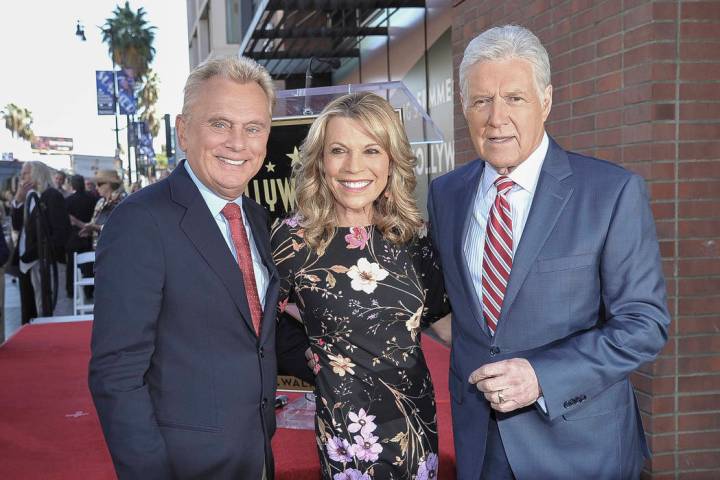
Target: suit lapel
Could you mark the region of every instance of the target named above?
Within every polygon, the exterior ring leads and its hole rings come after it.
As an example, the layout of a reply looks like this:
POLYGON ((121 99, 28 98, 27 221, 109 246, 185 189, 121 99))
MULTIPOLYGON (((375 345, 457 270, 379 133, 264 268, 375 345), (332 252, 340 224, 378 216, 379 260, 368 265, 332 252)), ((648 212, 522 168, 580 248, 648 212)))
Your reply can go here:
POLYGON ((496 335, 501 333, 513 303, 539 253, 553 229, 573 191, 572 187, 561 181, 571 175, 570 165, 566 153, 550 138, 550 144, 543 164, 531 207, 519 246, 514 257, 510 276, 503 303, 501 317, 498 323, 496 335))
POLYGON ((204 259, 222 281, 249 329, 254 333, 251 316, 245 292, 242 274, 223 237, 205 202, 197 188, 188 175, 183 164, 180 164, 169 178, 173 200, 185 206, 187 210, 180 223, 180 227, 204 259))
POLYGON ((458 202, 458 207, 455 211, 455 224, 452 232, 458 232, 458 236, 454 240, 454 247, 456 258, 456 263, 459 267, 459 272, 465 292, 465 296, 469 301, 474 317, 484 332, 489 336, 490 333, 482 314, 483 310, 472 281, 465 256, 464 249, 467 232, 474 213, 474 203, 477 192, 480 187, 480 182, 485 163, 480 160, 475 160, 476 164, 465 178, 457 194, 458 202))

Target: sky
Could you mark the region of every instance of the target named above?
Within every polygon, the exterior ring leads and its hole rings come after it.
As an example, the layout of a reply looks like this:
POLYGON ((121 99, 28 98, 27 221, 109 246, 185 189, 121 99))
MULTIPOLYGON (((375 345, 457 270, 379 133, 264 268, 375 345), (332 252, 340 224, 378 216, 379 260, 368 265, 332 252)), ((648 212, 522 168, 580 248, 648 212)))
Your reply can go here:
MULTIPOLYGON (((0 16, 3 20, 0 30, 0 109, 10 102, 31 110, 34 121, 32 127, 35 135, 73 138, 75 154, 113 156, 115 149, 114 116, 97 116, 95 84, 95 70, 112 70, 111 61, 99 28, 111 14, 117 4, 124 5, 124 0, 21 0, 1 3, 0 16), (81 42, 75 34, 77 19, 85 26, 86 42, 81 42)), ((133 10, 143 6, 150 24, 155 26, 155 58, 152 67, 159 75, 159 100, 155 107, 159 117, 168 112, 173 120, 182 107, 182 89, 189 70, 186 0, 130 0, 133 10)), ((0 125, 0 152, 13 152, 15 159, 45 161, 50 164, 54 156, 33 154, 29 142, 12 138, 3 121, 0 125)), ((119 116, 120 142, 125 143, 125 116, 119 116)), ((155 143, 156 153, 164 142, 164 127, 162 126, 155 143)))

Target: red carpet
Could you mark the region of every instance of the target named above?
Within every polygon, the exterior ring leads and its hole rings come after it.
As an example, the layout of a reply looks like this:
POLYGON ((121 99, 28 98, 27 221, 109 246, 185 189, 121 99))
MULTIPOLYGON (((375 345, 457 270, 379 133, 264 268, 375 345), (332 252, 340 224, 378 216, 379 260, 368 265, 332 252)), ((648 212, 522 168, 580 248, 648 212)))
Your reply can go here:
MULTIPOLYGON (((103 480, 116 478, 87 386, 87 364, 89 357, 90 322, 25 326, 0 349, 0 480, 103 480)), ((313 431, 279 429, 273 442, 278 480, 315 480, 319 478, 313 431)), ((427 338, 423 343, 435 384, 438 406, 441 466, 440 478, 450 480, 455 478, 447 380, 449 356, 448 351, 427 338)))
POLYGON ((0 450, 0 479, 26 480, 115 479, 114 472, 87 385, 87 365, 89 357, 90 322, 70 323, 26 326, 0 348, 0 450))

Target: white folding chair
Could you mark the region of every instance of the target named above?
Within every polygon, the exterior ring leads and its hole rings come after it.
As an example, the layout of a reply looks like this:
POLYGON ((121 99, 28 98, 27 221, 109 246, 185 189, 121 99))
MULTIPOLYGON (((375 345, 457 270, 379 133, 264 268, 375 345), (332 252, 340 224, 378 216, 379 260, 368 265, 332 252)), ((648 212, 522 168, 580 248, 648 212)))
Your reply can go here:
POLYGON ((88 302, 84 287, 89 286, 94 286, 94 276, 83 276, 80 266, 84 264, 95 262, 95 251, 82 253, 74 252, 74 266, 75 270, 74 281, 74 315, 88 314, 93 312, 94 303, 88 302))

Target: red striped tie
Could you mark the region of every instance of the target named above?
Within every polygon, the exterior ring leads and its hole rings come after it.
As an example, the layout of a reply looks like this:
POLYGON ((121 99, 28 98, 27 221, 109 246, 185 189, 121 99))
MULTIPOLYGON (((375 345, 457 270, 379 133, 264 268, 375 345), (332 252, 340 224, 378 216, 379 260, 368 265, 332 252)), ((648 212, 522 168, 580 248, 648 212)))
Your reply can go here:
POLYGON ((235 203, 228 203, 222 210, 223 216, 227 219, 230 226, 232 239, 236 250, 238 261, 242 274, 245 291, 251 315, 253 326, 257 335, 259 336, 262 313, 262 309, 259 298, 252 260, 251 251, 248 238, 243 224, 241 207, 235 203))
POLYGON ((498 193, 491 208, 487 223, 482 269, 482 283, 483 313, 489 328, 494 335, 501 313, 502 305, 512 265, 513 240, 510 208, 506 195, 514 185, 513 181, 505 176, 499 176, 494 183, 498 193))

